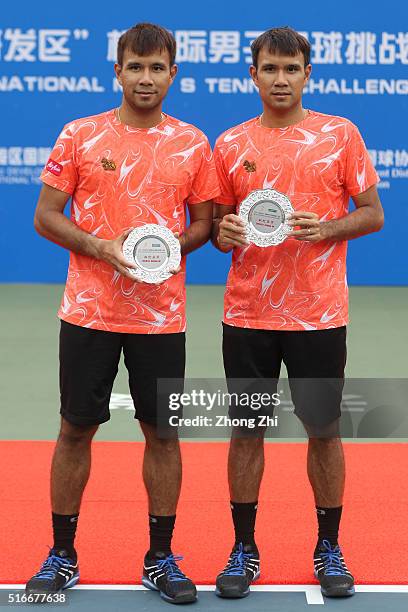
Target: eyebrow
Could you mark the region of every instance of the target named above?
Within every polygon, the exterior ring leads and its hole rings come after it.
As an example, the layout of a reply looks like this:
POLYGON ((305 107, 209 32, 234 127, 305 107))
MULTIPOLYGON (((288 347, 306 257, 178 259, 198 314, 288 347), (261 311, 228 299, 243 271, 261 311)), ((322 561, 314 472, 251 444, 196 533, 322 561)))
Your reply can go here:
MULTIPOLYGON (((126 65, 126 67, 141 66, 142 64, 142 62, 131 60, 126 65)), ((164 62, 160 61, 154 61, 156 62, 153 62, 149 65, 156 66, 166 67, 166 65, 164 62)))
MULTIPOLYGON (((279 66, 270 62, 266 62, 266 63, 261 64, 261 68, 271 67, 276 68, 279 66)), ((285 64, 285 68, 291 67, 296 68, 300 68, 302 64, 298 63, 288 63, 290 64, 285 64)))

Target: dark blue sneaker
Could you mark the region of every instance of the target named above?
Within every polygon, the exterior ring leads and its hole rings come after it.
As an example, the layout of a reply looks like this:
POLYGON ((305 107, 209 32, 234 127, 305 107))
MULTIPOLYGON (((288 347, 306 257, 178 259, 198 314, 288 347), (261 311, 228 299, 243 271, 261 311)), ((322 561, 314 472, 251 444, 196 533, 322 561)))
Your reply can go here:
POLYGON ((77 560, 74 562, 68 555, 67 551, 51 549, 49 555, 42 565, 41 569, 26 583, 26 594, 47 593, 57 593, 73 586, 79 581, 79 569, 77 560))
POLYGON ((194 584, 178 567, 177 562, 184 558, 180 556, 175 556, 172 554, 158 553, 152 558, 145 556, 142 580, 142 584, 149 589, 159 591, 160 595, 165 601, 176 604, 191 603, 197 601, 197 591, 194 584))
POLYGON ((327 597, 344 597, 353 595, 355 593, 354 584, 354 579, 347 567, 340 549, 338 545, 333 547, 328 540, 323 540, 318 546, 314 554, 314 572, 315 576, 320 582, 322 594, 327 597))
POLYGON ((244 546, 241 542, 239 545, 234 547, 232 551, 225 569, 217 576, 215 593, 220 597, 229 598, 242 598, 248 596, 250 592, 250 584, 259 578, 260 574, 260 565, 259 554, 249 545, 244 546))

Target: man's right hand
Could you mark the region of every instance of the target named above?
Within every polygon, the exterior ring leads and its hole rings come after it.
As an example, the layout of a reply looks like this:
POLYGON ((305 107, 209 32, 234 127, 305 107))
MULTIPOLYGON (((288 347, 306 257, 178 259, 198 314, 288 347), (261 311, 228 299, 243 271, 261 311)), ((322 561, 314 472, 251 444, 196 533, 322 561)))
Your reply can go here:
POLYGON ((232 213, 224 216, 219 224, 218 242, 221 249, 229 249, 232 247, 243 247, 249 245, 249 242, 246 237, 246 224, 240 217, 232 213))
POLYGON ((125 258, 122 250, 124 242, 132 230, 132 228, 127 230, 117 237, 117 238, 109 240, 99 238, 95 244, 95 257, 110 265, 122 275, 136 282, 143 282, 134 277, 129 271, 128 268, 137 268, 136 264, 128 262, 125 258))

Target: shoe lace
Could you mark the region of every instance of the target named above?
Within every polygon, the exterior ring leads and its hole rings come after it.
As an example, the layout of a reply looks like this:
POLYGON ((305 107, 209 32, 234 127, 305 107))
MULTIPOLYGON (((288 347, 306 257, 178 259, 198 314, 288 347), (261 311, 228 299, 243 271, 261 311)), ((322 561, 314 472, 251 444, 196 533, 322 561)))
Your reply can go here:
POLYGON ((244 575, 246 562, 250 559, 252 555, 244 552, 242 543, 240 543, 238 547, 231 555, 231 557, 224 571, 224 575, 244 575))
POLYGON ((333 548, 328 540, 323 540, 322 543, 326 551, 319 553, 324 563, 325 567, 324 571, 325 575, 330 575, 334 576, 339 575, 344 575, 345 571, 340 557, 341 551, 338 545, 333 548))
POLYGON ((169 581, 176 581, 185 580, 186 577, 177 565, 177 561, 183 560, 183 556, 177 556, 170 554, 164 559, 157 561, 158 568, 164 570, 166 574, 169 581))
POLYGON ((56 555, 51 554, 43 563, 38 573, 36 574, 36 578, 43 579, 50 579, 54 578, 55 573, 62 567, 69 567, 70 563, 69 559, 62 558, 56 555))

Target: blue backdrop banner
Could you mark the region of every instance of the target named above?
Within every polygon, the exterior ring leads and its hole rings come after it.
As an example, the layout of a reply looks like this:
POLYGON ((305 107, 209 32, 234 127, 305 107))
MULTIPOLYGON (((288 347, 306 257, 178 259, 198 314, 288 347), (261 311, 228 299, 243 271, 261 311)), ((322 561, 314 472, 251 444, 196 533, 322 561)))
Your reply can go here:
MULTIPOLYGON (((67 252, 35 235, 32 219, 40 187, 39 174, 63 125, 74 118, 95 114, 119 105, 121 93, 113 73, 117 41, 122 31, 139 21, 151 21, 169 28, 177 39, 179 72, 165 103, 165 111, 197 126, 207 134, 212 145, 222 131, 259 113, 261 108, 256 89, 249 75, 251 41, 264 30, 275 26, 290 25, 306 36, 312 44, 312 75, 305 94, 304 107, 347 117, 359 127, 380 177, 379 192, 385 210, 386 224, 382 232, 350 242, 348 266, 350 284, 408 284, 405 229, 407 225, 408 146, 408 30, 408 8, 401 2, 357 2, 346 0, 329 14, 326 1, 315 0, 310 7, 300 0, 292 0, 290 6, 259 0, 257 4, 242 1, 217 3, 210 0, 202 5, 185 0, 170 3, 158 1, 142 8, 132 2, 88 4, 72 0, 68 3, 8 3, 3 6, 0 27, 0 91, 2 123, 0 137, 0 239, 1 243, 0 282, 63 282, 66 276, 67 252)), ((188 281, 192 283, 225 283, 230 258, 219 253, 209 244, 188 258, 188 281)))

